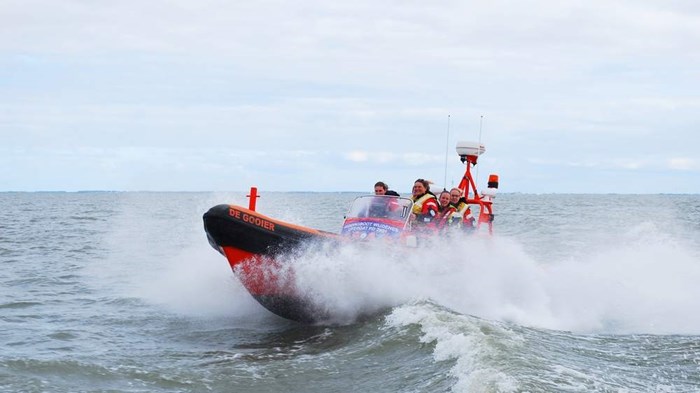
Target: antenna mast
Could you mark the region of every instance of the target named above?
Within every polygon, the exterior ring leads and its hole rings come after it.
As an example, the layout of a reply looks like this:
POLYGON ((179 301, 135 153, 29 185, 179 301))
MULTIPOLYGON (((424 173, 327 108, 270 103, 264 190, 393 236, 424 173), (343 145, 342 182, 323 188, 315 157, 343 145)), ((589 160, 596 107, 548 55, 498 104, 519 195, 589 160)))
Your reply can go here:
MULTIPOLYGON (((478 140, 479 146, 481 146, 482 134, 482 128, 484 115, 482 114, 480 117, 479 135, 478 140)), ((476 178, 478 182, 479 171, 479 167, 477 167, 476 170, 476 178)))
POLYGON ((446 146, 445 151, 445 163, 444 176, 443 189, 445 189, 446 191, 447 181, 447 174, 448 156, 449 142, 450 120, 450 116, 448 113, 447 126, 446 146))

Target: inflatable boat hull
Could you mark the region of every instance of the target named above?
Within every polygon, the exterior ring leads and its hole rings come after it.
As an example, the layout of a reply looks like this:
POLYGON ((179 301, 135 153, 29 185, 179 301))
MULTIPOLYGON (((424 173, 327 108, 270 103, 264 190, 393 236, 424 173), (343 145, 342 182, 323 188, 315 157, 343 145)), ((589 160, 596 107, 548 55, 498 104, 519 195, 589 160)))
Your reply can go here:
POLYGON ((252 296, 267 309, 277 315, 291 320, 308 323, 323 319, 323 312, 315 309, 312 303, 295 291, 293 272, 282 268, 284 256, 305 245, 315 241, 327 241, 337 239, 339 235, 293 224, 271 218, 254 211, 239 206, 222 204, 214 206, 203 215, 204 226, 210 245, 225 256, 234 272, 252 296))

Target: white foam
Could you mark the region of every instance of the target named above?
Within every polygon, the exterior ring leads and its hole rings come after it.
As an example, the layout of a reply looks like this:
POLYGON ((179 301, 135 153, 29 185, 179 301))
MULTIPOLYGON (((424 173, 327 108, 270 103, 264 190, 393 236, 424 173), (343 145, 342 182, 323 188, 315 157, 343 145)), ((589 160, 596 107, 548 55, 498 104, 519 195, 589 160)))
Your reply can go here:
MULTIPOLYGON (((492 347, 488 343, 494 335, 513 337, 509 332, 497 332, 498 326, 490 325, 490 332, 488 336, 482 332, 477 321, 466 316, 453 313, 446 310, 442 310, 427 303, 413 303, 395 309, 387 318, 388 326, 403 327, 414 324, 420 325, 422 333, 420 341, 424 343, 434 343, 433 357, 437 362, 454 360, 455 364, 450 371, 450 375, 458 380, 451 390, 455 392, 486 392, 490 391, 509 392, 517 391, 517 384, 515 380, 490 365, 490 358, 497 357, 492 347)), ((502 343, 508 342, 502 339, 502 343)))
POLYGON ((294 262, 298 286, 312 295, 318 303, 351 319, 355 313, 398 305, 417 298, 428 299, 462 313, 493 320, 509 321, 523 325, 552 329, 601 333, 700 333, 700 316, 691 311, 700 308, 700 265, 690 251, 670 239, 659 236, 640 236, 639 231, 646 233, 650 228, 633 228, 629 237, 623 236, 615 247, 592 249, 585 259, 573 259, 542 265, 530 256, 514 241, 501 237, 473 237, 457 241, 443 240, 433 248, 389 251, 384 247, 349 245, 337 251, 319 252, 315 250, 297 255, 294 262))

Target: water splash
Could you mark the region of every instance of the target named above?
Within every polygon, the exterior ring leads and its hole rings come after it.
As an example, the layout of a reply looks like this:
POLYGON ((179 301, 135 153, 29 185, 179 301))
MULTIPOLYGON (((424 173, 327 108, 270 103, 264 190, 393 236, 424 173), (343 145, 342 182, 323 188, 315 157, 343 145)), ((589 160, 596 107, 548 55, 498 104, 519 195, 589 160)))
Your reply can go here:
MULTIPOLYGON (((579 332, 680 334, 700 332, 700 316, 693 312, 700 307, 700 267, 697 250, 669 235, 651 223, 641 223, 625 231, 609 230, 604 242, 593 242, 590 237, 582 237, 588 251, 557 252, 558 260, 541 260, 516 239, 498 235, 491 237, 474 236, 461 239, 440 239, 431 247, 412 249, 393 248, 382 245, 352 244, 331 250, 321 250, 313 246, 291 257, 298 287, 322 307, 335 313, 337 323, 351 323, 359 316, 420 299, 427 299, 461 313, 493 320, 508 321, 523 325, 579 332)), ((181 206, 173 208, 185 221, 174 224, 168 208, 153 212, 151 201, 127 201, 111 224, 106 258, 93 268, 101 278, 95 282, 95 286, 112 287, 128 296, 136 296, 184 314, 203 314, 244 316, 269 314, 253 300, 232 274, 225 259, 209 247, 201 230, 201 212, 222 197, 213 194, 208 200, 199 200, 184 213, 181 206), (145 210, 153 215, 144 220, 145 210)))
POLYGON ((642 226, 621 234, 614 246, 592 247, 584 259, 569 259, 554 263, 542 264, 527 254, 516 241, 502 237, 473 237, 461 239, 442 239, 430 248, 402 249, 350 244, 332 253, 314 249, 296 256, 294 261, 298 287, 326 309, 332 310, 342 319, 350 321, 360 313, 395 306, 416 299, 428 299, 456 311, 485 318, 550 329, 603 333, 700 333, 700 318, 690 311, 700 307, 700 266, 690 250, 669 238, 658 234, 655 228, 642 226))

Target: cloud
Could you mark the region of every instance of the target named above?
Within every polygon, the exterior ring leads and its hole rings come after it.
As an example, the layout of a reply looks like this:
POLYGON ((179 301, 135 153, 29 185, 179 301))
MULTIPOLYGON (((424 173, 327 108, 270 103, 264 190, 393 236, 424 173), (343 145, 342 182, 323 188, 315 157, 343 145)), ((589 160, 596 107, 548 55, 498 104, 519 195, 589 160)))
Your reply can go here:
POLYGON ((672 158, 668 160, 667 166, 669 169, 685 171, 700 171, 700 163, 698 159, 689 158, 681 157, 675 157, 677 158, 672 158))
MULTIPOLYGON (((203 181, 203 176, 228 172, 242 183, 259 177, 272 179, 268 185, 282 189, 366 189, 376 175, 393 184, 409 184, 417 177, 441 178, 445 167, 445 144, 451 159, 456 140, 481 140, 488 148, 479 165, 479 170, 500 172, 514 191, 541 190, 534 180, 588 169, 601 175, 616 170, 640 173, 640 180, 628 190, 643 190, 647 175, 666 183, 677 170, 697 171, 699 65, 700 11, 694 2, 602 1, 552 3, 540 1, 444 2, 357 1, 349 3, 313 1, 289 2, 273 0, 258 2, 193 1, 107 2, 12 0, 3 3, 0 16, 0 136, 7 166, 27 171, 37 170, 28 157, 65 169, 34 177, 34 186, 21 174, 0 181, 4 187, 67 188, 130 187, 166 189, 231 186, 231 181, 203 181), (116 171, 109 183, 97 169, 116 171), (167 170, 180 174, 169 178, 167 170)), ((448 172, 458 179, 462 166, 449 160, 448 172)), ((561 183, 552 182, 546 185, 554 192, 561 183)))
POLYGON ((367 162, 369 159, 369 153, 365 151, 350 151, 352 152, 348 152, 345 156, 349 161, 356 162, 367 162))

